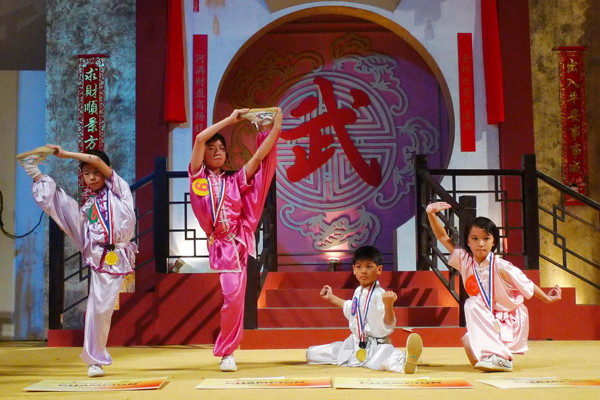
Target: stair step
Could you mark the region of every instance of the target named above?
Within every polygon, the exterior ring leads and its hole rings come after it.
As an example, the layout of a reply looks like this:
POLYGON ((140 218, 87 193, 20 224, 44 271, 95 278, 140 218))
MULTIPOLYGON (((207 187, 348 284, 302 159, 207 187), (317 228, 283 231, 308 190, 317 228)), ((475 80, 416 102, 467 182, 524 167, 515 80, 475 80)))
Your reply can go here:
MULTIPOLYGON (((309 328, 348 327, 348 321, 345 317, 341 309, 337 307, 320 307, 318 308, 264 308, 258 310, 258 326, 261 328, 300 328, 305 327, 309 328)), ((398 307, 394 309, 396 316, 396 326, 414 327, 415 326, 447 326, 458 325, 459 311, 458 307, 398 307)))
MULTIPOLYGON (((331 286, 335 292, 342 289, 349 289, 353 292, 359 284, 352 272, 344 271, 334 272, 316 272, 312 273, 292 272, 269 272, 261 293, 258 304, 260 308, 267 307, 267 294, 270 290, 299 289, 311 289, 319 291, 325 285, 331 286)), ((434 272, 428 271, 403 271, 397 272, 385 271, 377 278, 382 288, 389 290, 399 289, 410 290, 416 289, 422 291, 424 297, 428 289, 437 289, 437 306, 454 307, 457 303, 449 291, 444 286, 434 272)), ((348 298, 352 297, 351 293, 348 298)))
MULTIPOLYGON (((266 307, 331 307, 331 303, 321 298, 319 289, 275 289, 266 291, 266 307)), ((394 305, 397 307, 422 306, 438 306, 438 289, 428 288, 413 288, 411 289, 392 289, 399 296, 394 305)), ((335 289, 334 294, 343 299, 351 299, 354 293, 354 289, 335 289)))
MULTIPOLYGON (((313 273, 299 272, 270 272, 267 278, 276 288, 283 289, 321 289, 324 285, 328 285, 334 288, 345 288, 354 289, 358 286, 358 282, 351 271, 337 271, 335 272, 317 272, 313 273)), ((398 288, 412 288, 416 287, 427 288, 442 288, 444 287, 433 271, 399 271, 397 272, 385 271, 377 278, 382 287, 387 289, 398 288)))
MULTIPOLYGON (((241 349, 305 349, 311 346, 325 344, 345 340, 350 334, 348 327, 344 328, 336 328, 298 329, 290 328, 268 329, 244 330, 244 337, 241 344, 241 349)), ((414 328, 413 332, 419 334, 422 338, 425 349, 429 347, 462 347, 461 339, 466 332, 465 328, 452 326, 448 327, 422 327, 414 328)), ((400 348, 404 348, 407 338, 410 333, 400 328, 396 328, 390 337, 394 346, 400 348)), ((424 356, 425 363, 427 360, 425 351, 424 356)))

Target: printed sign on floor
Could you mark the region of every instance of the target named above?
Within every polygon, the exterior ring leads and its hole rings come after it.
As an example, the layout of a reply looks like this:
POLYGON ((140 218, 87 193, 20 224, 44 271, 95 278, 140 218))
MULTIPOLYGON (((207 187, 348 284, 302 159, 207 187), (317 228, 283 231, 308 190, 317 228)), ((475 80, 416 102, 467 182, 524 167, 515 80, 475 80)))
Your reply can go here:
POLYGON ((242 378, 240 379, 206 379, 195 388, 198 389, 267 389, 290 388, 327 388, 331 387, 331 382, 330 378, 312 378, 302 379, 298 378, 294 379, 278 378, 242 378))
POLYGON ((540 388, 553 388, 576 387, 600 387, 600 379, 568 379, 549 377, 542 378, 511 378, 491 379, 479 380, 477 381, 483 383, 502 389, 540 388))
POLYGON ((451 378, 441 378, 437 379, 427 378, 359 378, 341 377, 335 379, 334 385, 336 389, 440 389, 463 388, 473 388, 473 385, 463 379, 451 378))
POLYGON ((83 392, 106 391, 141 390, 148 390, 159 389, 167 379, 167 377, 156 378, 117 380, 100 380, 96 379, 90 380, 44 380, 28 387, 24 388, 25 391, 37 391, 68 392, 83 392))

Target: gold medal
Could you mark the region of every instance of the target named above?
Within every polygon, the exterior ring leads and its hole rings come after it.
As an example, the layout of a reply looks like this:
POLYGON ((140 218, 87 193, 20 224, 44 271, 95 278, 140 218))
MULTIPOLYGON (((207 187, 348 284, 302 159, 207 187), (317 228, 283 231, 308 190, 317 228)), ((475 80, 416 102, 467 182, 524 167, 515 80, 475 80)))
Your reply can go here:
POLYGON ((209 245, 212 246, 214 241, 213 233, 212 235, 211 233, 209 240, 209 245))
POLYGON ((109 251, 106 255, 105 258, 105 262, 109 265, 114 265, 118 262, 118 258, 117 254, 113 251, 109 251))
POLYGON ((364 348, 360 348, 356 353, 356 357, 360 362, 364 362, 366 358, 366 351, 364 348))

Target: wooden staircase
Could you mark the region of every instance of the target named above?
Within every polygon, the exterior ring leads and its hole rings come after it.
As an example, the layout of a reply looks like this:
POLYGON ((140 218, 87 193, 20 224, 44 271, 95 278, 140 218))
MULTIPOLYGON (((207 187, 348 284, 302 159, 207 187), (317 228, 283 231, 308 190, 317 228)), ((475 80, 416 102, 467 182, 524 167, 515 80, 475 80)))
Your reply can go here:
MULTIPOLYGON (((322 344, 344 339, 349 335, 348 322, 340 308, 334 307, 319 297, 320 289, 326 284, 332 287, 334 294, 345 299, 351 299, 358 283, 351 272, 275 272, 268 275, 259 300, 258 321, 259 329, 245 331, 241 347, 245 349, 276 348, 306 348, 312 345, 322 344)), ((414 328, 430 346, 460 346, 460 338, 464 335, 465 329, 459 327, 459 306, 432 271, 420 271, 418 272, 383 272, 379 279, 380 285, 388 290, 394 290, 398 296, 394 309, 396 316, 396 329, 392 336, 392 341, 396 346, 403 347, 409 332, 400 328, 414 328)))
MULTIPOLYGON (((301 348, 345 339, 349 334, 348 323, 341 310, 320 298, 319 292, 324 284, 330 285, 337 296, 347 299, 351 298, 358 283, 351 272, 329 272, 311 273, 292 272, 288 273, 269 273, 259 300, 258 323, 259 329, 245 331, 241 347, 245 349, 288 348, 301 348)), ((403 347, 409 332, 402 328, 408 328, 421 335, 426 347, 462 347, 461 339, 467 329, 459 327, 458 306, 450 294, 442 285, 433 272, 427 271, 409 272, 384 272, 379 279, 381 286, 397 293, 398 299, 394 308, 397 320, 396 329, 390 338, 396 347, 403 347)), ((575 288, 563 288, 561 301, 551 304, 545 304, 534 298, 525 301, 530 317, 529 340, 600 340, 600 305, 576 305, 575 288)), ((527 276, 539 285, 539 271, 524 271, 527 276)))

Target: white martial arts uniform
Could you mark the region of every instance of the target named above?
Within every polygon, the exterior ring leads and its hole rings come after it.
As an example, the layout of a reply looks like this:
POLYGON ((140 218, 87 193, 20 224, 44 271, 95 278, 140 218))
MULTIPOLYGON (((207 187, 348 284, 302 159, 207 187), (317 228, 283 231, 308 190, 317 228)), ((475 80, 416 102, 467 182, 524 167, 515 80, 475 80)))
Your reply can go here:
POLYGON ((344 342, 336 342, 329 344, 309 347, 306 354, 308 364, 335 364, 350 367, 365 367, 376 370, 385 370, 402 373, 406 357, 405 352, 394 348, 389 337, 394 330, 396 319, 391 326, 384 323, 385 309, 382 296, 386 291, 377 284, 371 298, 365 326, 366 344, 366 359, 362 362, 357 359, 356 354, 359 349, 359 324, 357 320, 358 309, 364 316, 366 299, 369 288, 358 287, 354 294, 353 300, 344 301, 343 311, 345 316, 349 321, 349 326, 352 333, 344 342), (359 305, 354 311, 352 306, 355 297, 359 305))
POLYGON ((101 213, 106 217, 107 206, 106 201, 110 196, 112 209, 115 251, 118 257, 116 264, 111 266, 104 262, 107 241, 104 229, 99 222, 91 223, 89 214, 94 201, 92 196, 82 207, 62 190, 51 177, 45 175, 38 181, 33 183, 32 192, 35 201, 59 226, 70 238, 81 253, 85 261, 90 267, 90 285, 85 318, 84 339, 84 347, 80 358, 89 365, 109 365, 113 362, 106 349, 112 315, 124 276, 133 272, 137 247, 131 240, 134 234, 136 221, 132 196, 129 186, 113 169, 112 177, 105 180, 106 186, 97 193, 101 213))

